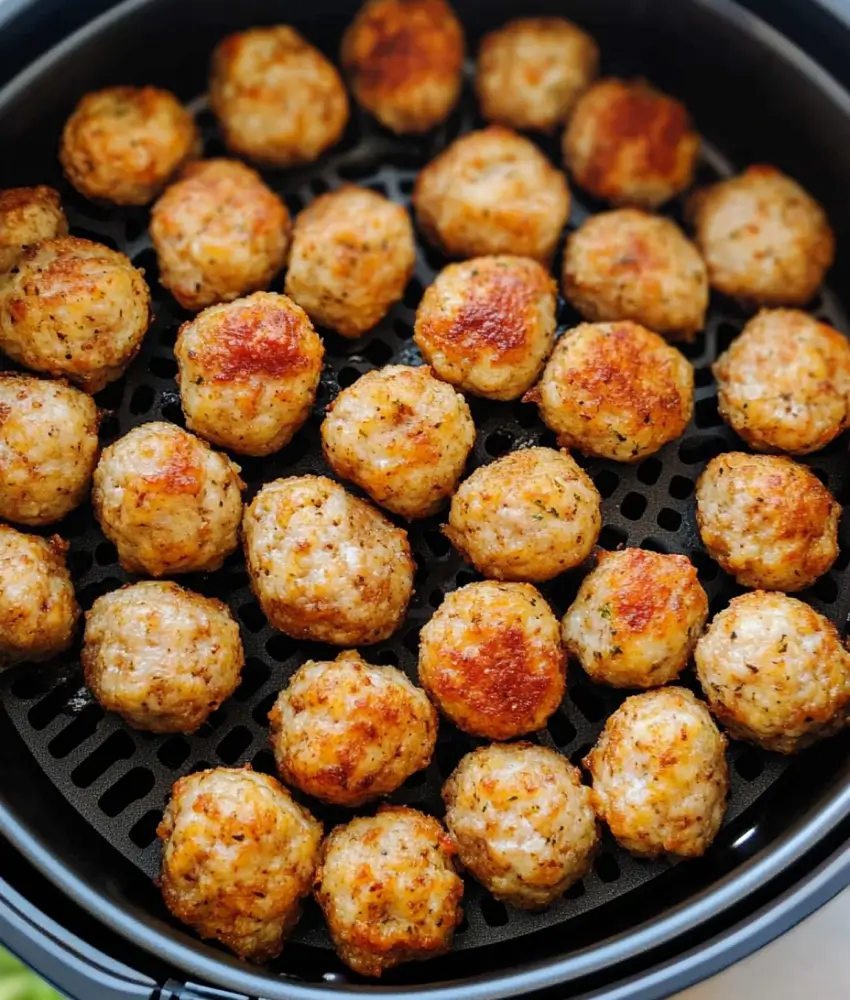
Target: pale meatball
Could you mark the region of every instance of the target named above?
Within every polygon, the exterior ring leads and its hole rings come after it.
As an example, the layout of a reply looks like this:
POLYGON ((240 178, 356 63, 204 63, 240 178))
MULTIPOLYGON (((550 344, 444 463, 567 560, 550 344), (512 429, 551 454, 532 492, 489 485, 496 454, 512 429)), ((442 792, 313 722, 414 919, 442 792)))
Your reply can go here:
POLYGON ((706 706, 685 688, 667 687, 629 697, 607 721, 598 741, 583 762, 593 777, 592 802, 598 817, 605 822, 620 845, 637 856, 655 857, 665 853, 686 857, 701 857, 717 835, 724 816, 729 786, 728 766, 725 758, 726 738, 719 732, 706 706))
POLYGON ((772 751, 788 754, 841 730, 847 724, 850 702, 850 658, 833 623, 802 601, 782 594, 756 591, 735 598, 714 620, 696 647, 695 659, 697 674, 712 711, 733 738, 746 740, 772 751))
POLYGON ((154 205, 151 214, 150 233, 157 255, 161 282, 186 310, 197 311, 216 302, 231 301, 247 293, 266 288, 285 263, 290 241, 291 224, 287 207, 263 182, 259 174, 237 161, 214 159, 190 165, 154 205))
POLYGON ((483 575, 497 579, 542 582, 579 565, 590 555, 601 530, 601 499, 591 479, 569 455, 549 448, 535 447, 513 452, 477 470, 460 486, 453 499, 444 533, 465 558, 483 575))
POLYGON ((706 262, 711 287, 729 296, 758 305, 803 306, 813 298, 835 256, 834 236, 822 207, 796 182, 772 166, 752 166, 736 177, 719 182, 694 194, 688 204, 697 243, 706 262))
POLYGON ((561 703, 565 689, 566 663, 558 622, 542 595, 531 584, 486 582, 470 583, 450 593, 421 631, 418 669, 420 682, 438 707, 458 728, 473 735, 504 741, 542 728, 561 703))
POLYGON ((210 106, 218 118, 227 145, 234 153, 272 167, 288 167, 313 161, 341 138, 349 117, 348 98, 338 71, 320 51, 311 45, 291 26, 255 27, 229 36, 217 46, 212 56, 209 89, 210 106))
POLYGON ((413 195, 413 204, 418 224, 427 238, 448 256, 464 258, 493 254, 514 254, 549 263, 569 214, 570 198, 565 176, 553 166, 540 150, 529 140, 501 126, 491 126, 483 130, 471 132, 457 139, 418 174, 413 195))
POLYGON ((122 205, 143 205, 153 200, 183 165, 201 154, 201 140, 192 116, 171 92, 151 86, 140 87, 116 86, 84 95, 65 125, 61 139, 59 157, 66 176, 73 186, 88 198, 103 199, 122 205))
POLYGON ((0 375, 0 518, 28 525, 44 525, 61 519, 87 498, 92 475, 97 460, 99 415, 96 405, 89 395, 62 382, 6 373, 0 375))
POLYGON ((563 619, 562 635, 568 653, 576 658, 593 681, 621 688, 651 688, 675 680, 688 662, 708 616, 708 598, 698 580, 696 570, 687 557, 631 548, 620 551, 600 552, 598 565, 583 581, 576 598, 563 619))
POLYGON ((696 489, 697 522, 702 540, 710 555, 743 586, 791 592, 804 589, 829 570, 838 555, 838 524, 842 509, 828 490, 809 469, 785 457, 731 452, 712 458, 699 478, 696 489))
POLYGON ((236 550, 242 509, 239 467, 195 436, 169 423, 151 422, 135 428, 104 450, 94 472, 92 498, 95 514, 105 535, 115 544, 120 562, 125 571, 143 573, 153 577, 189 572, 211 572, 219 568, 228 554, 236 550))
POLYGON ((302 665, 279 696, 270 713, 271 743, 282 780, 325 802, 352 808, 395 791, 409 776, 429 765, 437 739, 437 715, 426 695, 395 667, 370 665, 355 652, 343 652, 333 661, 309 661, 302 665))
POLYGON ((697 249, 671 220, 636 209, 621 209, 592 216, 566 240, 562 277, 565 297, 587 319, 593 321, 632 320, 672 340, 693 341, 697 332, 703 328, 709 295, 706 267, 697 249))
POLYGON ((464 35, 462 27, 449 4, 443 0, 367 0, 343 35, 340 62, 349 78, 352 91, 357 102, 385 126, 397 134, 426 132, 446 119, 458 100, 461 90, 464 53, 464 35))
POLYGON ((524 397, 537 403, 543 422, 556 434, 561 447, 575 448, 582 453, 622 462, 637 462, 683 434, 693 414, 694 369, 681 353, 652 331, 629 321, 615 323, 582 324, 567 333, 558 341, 537 386, 524 397))
POLYGON ((304 309, 317 324, 332 329, 344 336, 354 338, 375 326, 401 298, 414 269, 415 251, 412 225, 405 209, 370 189, 345 186, 317 198, 296 217, 285 285, 285 292, 304 309))
POLYGON ((402 622, 412 593, 414 565, 407 535, 366 502, 347 493, 341 485, 319 475, 279 479, 263 487, 246 510, 243 523, 245 554, 252 587, 262 608, 272 626, 296 638, 353 646, 374 643, 389 637, 402 622))
POLYGON ((476 68, 475 86, 482 115, 485 119, 514 128, 551 132, 568 119, 578 98, 598 74, 599 50, 593 38, 566 19, 558 17, 531 17, 514 20, 485 36, 480 47, 476 68))
POLYGON ((27 247, 45 240, 67 235, 68 227, 58 191, 46 186, 36 186, 0 190, 0 273, 10 270, 14 267, 27 247))
POLYGON ((244 959, 262 963, 280 955, 286 937, 300 917, 300 900, 309 893, 318 858, 323 827, 272 777, 246 768, 214 768, 181 778, 173 785, 171 798, 157 832, 164 845, 159 883, 166 905, 175 917, 193 928, 203 938, 216 939, 244 959))
POLYGON ((139 350, 151 319, 149 290, 142 273, 125 255, 100 244, 71 236, 46 240, 25 250, 14 271, 0 278, 0 350, 28 368, 57 377, 65 377, 91 394, 99 391, 123 374, 139 350))
POLYGON ((440 377, 466 391, 496 400, 518 399, 536 380, 553 345, 556 327, 556 284, 542 265, 528 258, 494 255, 448 265, 425 291, 416 313, 414 338, 424 357, 440 377))
POLYGON ((98 597, 87 616, 81 657, 86 683, 104 710, 116 712, 132 727, 158 733, 191 733, 198 729, 219 706, 232 695, 239 683, 244 656, 238 627, 225 603, 190 591, 170 582, 144 581, 98 597))
POLYGON ((475 427, 466 400, 450 386, 434 377, 428 367, 389 366, 366 374, 340 393, 328 409, 321 431, 324 454, 334 473, 359 485, 377 503, 396 514, 412 520, 432 515, 454 492, 475 439, 475 427))
POLYGON ((718 386, 718 407, 722 418, 756 451, 785 451, 794 454, 805 454, 822 449, 850 425, 850 344, 842 334, 803 312, 788 309, 762 310, 747 323, 743 331, 712 367, 718 386))
POLYGON ((463 757, 441 792, 447 808, 445 822, 456 843, 460 861, 495 897, 520 909, 535 910, 550 906, 589 871, 600 839, 596 819, 590 800, 590 789, 582 784, 580 770, 555 751, 528 743, 484 746, 463 757))
POLYGON ((230 303, 211 306, 180 328, 175 346, 181 402, 189 429, 215 444, 240 453, 257 456, 269 455, 286 445, 305 422, 314 403, 322 370, 324 347, 305 312, 283 294, 259 292, 230 303))
POLYGON ((616 205, 631 205, 655 209, 689 187, 692 181, 700 146, 699 136, 692 127, 685 107, 678 101, 640 80, 629 81, 611 78, 599 81, 580 97, 563 138, 564 160, 575 182, 590 194, 616 205))
POLYGON ((326 837, 314 886, 314 894, 324 914, 334 944, 341 960, 361 975, 379 977, 383 971, 402 963, 436 957, 450 950, 454 932, 462 919, 463 883, 454 868, 455 845, 435 818, 404 806, 384 806, 372 817, 357 817, 346 825, 337 827, 326 837))
POLYGON ((0 671, 22 661, 39 661, 49 659, 65 651, 71 645, 80 613, 65 558, 69 546, 58 536, 42 538, 22 533, 0 523, 0 671))

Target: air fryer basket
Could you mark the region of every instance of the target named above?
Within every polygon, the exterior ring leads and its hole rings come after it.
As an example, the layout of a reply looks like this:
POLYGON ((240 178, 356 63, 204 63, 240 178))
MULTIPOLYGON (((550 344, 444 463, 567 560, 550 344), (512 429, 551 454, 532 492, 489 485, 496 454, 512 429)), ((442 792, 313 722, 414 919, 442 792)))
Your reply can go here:
MULTIPOLYGON (((242 554, 235 554, 218 573, 187 577, 186 585, 228 601, 241 624, 248 662, 240 689, 195 736, 155 736, 130 730, 92 701, 82 683, 77 655, 45 667, 25 667, 0 678, 0 829, 97 915, 142 946, 213 982, 271 998, 360 982, 334 957, 318 911, 311 903, 282 957, 270 970, 252 970, 187 934, 169 919, 151 881, 158 867, 157 823, 174 778, 203 767, 243 763, 273 772, 265 717, 276 694, 299 663, 330 650, 289 639, 268 626, 250 592, 242 554)), ((849 738, 839 737, 791 761, 742 744, 731 744, 732 794, 724 829, 704 860, 681 865, 635 860, 607 838, 591 874, 548 912, 535 915, 507 908, 467 882, 465 917, 452 956, 389 973, 384 984, 401 989, 478 977, 481 992, 496 995, 578 976, 692 928, 761 885, 829 832, 848 812, 849 738), (532 956, 543 963, 521 981, 507 974, 532 956)), ((128 376, 99 393, 98 404, 110 412, 100 432, 104 444, 149 419, 182 422, 172 348, 183 313, 158 282, 145 211, 94 205, 75 193, 60 177, 54 149, 63 118, 82 91, 111 82, 152 82, 171 87, 198 110, 207 156, 225 153, 201 95, 209 50, 224 32, 255 23, 289 20, 331 55, 356 4, 314 0, 307 12, 295 4, 201 0, 132 0, 37 64, 0 95, 0 184, 52 183, 61 189, 73 232, 122 250, 146 270, 157 317, 128 376)), ((707 142, 699 180, 709 181, 751 162, 770 160, 801 179, 827 206, 842 247, 850 216, 841 184, 850 173, 850 99, 801 55, 723 0, 573 2, 535 4, 535 10, 563 12, 589 27, 600 40, 605 71, 644 75, 686 100, 707 142)), ((710 456, 741 446, 718 416, 710 364, 740 330, 746 316, 733 304, 714 297, 704 335, 683 349, 696 368, 696 414, 684 437, 635 467, 595 460, 584 462, 604 498, 603 548, 632 544, 691 556, 716 613, 740 589, 705 555, 696 532, 692 496, 695 479, 710 456)), ((444 261, 420 239, 415 275, 403 300, 375 330, 353 342, 326 333, 327 359, 316 408, 308 424, 282 452, 267 459, 239 459, 249 499, 261 484, 282 475, 324 471, 318 431, 325 404, 363 372, 388 363, 422 363, 411 337, 415 304, 444 261)), ((321 192, 355 181, 408 205, 416 172, 457 134, 477 125, 474 102, 467 92, 459 109, 437 133, 422 139, 396 139, 356 112, 341 145, 309 169, 265 174, 295 212, 321 192)), ((415 599, 402 630, 368 654, 414 674, 419 630, 447 591, 478 578, 439 533, 440 517, 413 524, 410 534, 418 566, 415 599)), ((623 695, 595 685, 571 665, 566 702, 535 739, 579 761, 623 695)), ((82 607, 128 580, 86 504, 55 528, 71 542, 70 562, 82 607)), ((470 400, 479 434, 470 468, 531 443, 554 443, 531 406, 470 400)), ((435 760, 392 798, 440 813, 439 787, 461 756, 477 743, 443 722, 435 760)), ((846 524, 838 562, 804 597, 844 628, 850 612, 850 526, 846 524)), ((845 437, 806 461, 844 505, 850 503, 850 467, 845 437)), ((521 11, 512 2, 478 3, 457 3, 473 47, 480 32, 521 11)), ((838 291, 845 286, 849 263, 842 254, 812 312, 850 333, 838 291)), ((582 573, 567 574, 542 589, 560 615, 572 600, 582 573)), ((570 229, 599 207, 574 189, 570 229)), ((317 808, 327 826, 344 819, 344 811, 317 808)), ((561 331, 579 319, 561 302, 561 331)), ((554 140, 543 146, 555 160, 559 153, 554 140)))

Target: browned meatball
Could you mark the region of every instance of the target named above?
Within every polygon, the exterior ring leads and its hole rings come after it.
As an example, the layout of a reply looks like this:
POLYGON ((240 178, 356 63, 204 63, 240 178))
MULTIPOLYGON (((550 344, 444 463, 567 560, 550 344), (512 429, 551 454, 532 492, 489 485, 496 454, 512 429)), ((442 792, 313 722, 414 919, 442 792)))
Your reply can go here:
POLYGON ((41 185, 36 187, 23 187, 0 190, 0 273, 10 270, 17 262, 26 248, 43 240, 67 235, 68 226, 59 195, 53 188, 41 185))

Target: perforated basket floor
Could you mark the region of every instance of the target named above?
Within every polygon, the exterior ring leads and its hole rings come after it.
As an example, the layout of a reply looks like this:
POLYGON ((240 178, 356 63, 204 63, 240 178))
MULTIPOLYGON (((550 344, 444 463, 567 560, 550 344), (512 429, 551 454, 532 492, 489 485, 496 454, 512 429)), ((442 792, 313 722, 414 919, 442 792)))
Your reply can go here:
MULTIPOLYGON (((228 602, 241 623, 247 661, 241 688, 194 736, 154 736, 129 729, 94 703, 83 686, 76 652, 59 666, 23 667, 0 678, 0 696, 9 717, 50 780, 94 829, 149 877, 156 873, 160 857, 155 831, 171 785, 178 776, 209 766, 249 763, 273 774, 266 715, 278 691, 301 662, 332 650, 296 642, 270 628, 252 596, 241 553, 236 554, 215 574, 184 577, 181 583, 228 602)), ((733 305, 713 301, 705 333, 684 350, 696 368, 695 418, 682 439, 634 467, 593 460, 584 462, 604 498, 603 549, 627 544, 691 556, 716 613, 739 590, 704 553, 695 527, 692 494, 697 475, 711 456, 741 445, 719 419, 710 364, 742 327, 745 317, 733 305)), ((158 284, 156 262, 146 230, 147 211, 94 206, 81 198, 47 165, 42 181, 60 186, 74 234, 98 240, 125 252, 145 271, 153 293, 156 318, 141 353, 126 377, 99 394, 98 403, 111 412, 101 427, 104 444, 146 420, 165 419, 182 425, 172 349, 179 324, 187 318, 158 284)), ((326 334, 327 359, 316 407, 307 425, 283 452, 262 460, 238 458, 249 499, 261 484, 283 475, 328 471, 320 455, 319 428, 325 404, 366 370, 389 363, 422 363, 411 337, 416 304, 444 261, 420 240, 415 275, 403 299, 379 327, 354 343, 326 334)), ((354 120, 341 147, 312 170, 265 175, 294 213, 316 195, 350 181, 368 186, 407 206, 417 170, 462 129, 476 124, 468 96, 461 111, 437 135, 415 142, 394 140, 363 119, 354 120)), ((466 920, 455 940, 458 950, 490 944, 575 918, 615 899, 667 871, 670 862, 635 861, 607 837, 591 874, 548 912, 534 915, 503 907, 469 879, 465 899, 466 920)), ((416 593, 404 625, 392 639, 368 650, 369 659, 400 666, 415 678, 418 632, 448 591, 478 578, 439 533, 440 517, 413 524, 410 535, 417 562, 416 593)), ((578 762, 624 695, 590 683, 575 665, 570 666, 566 701, 535 739, 578 762)), ((96 597, 128 581, 86 504, 54 528, 71 542, 70 562, 81 605, 87 610, 96 597)), ((478 433, 471 468, 514 449, 553 441, 529 404, 496 404, 470 398, 478 433)), ((440 786, 462 755, 478 743, 442 721, 436 756, 428 769, 407 782, 392 799, 441 814, 440 786)), ((785 760, 740 744, 731 745, 732 790, 726 826, 751 807, 784 772, 785 760)), ((833 570, 802 596, 842 626, 850 609, 850 588, 841 586, 850 556, 846 543, 833 570)), ((806 461, 844 504, 850 501, 850 473, 844 438, 806 461)), ((542 588, 560 617, 573 598, 582 574, 575 571, 542 588)), ((330 947, 318 913, 311 903, 293 937, 304 944, 330 947)), ((828 290, 816 306, 816 313, 847 333, 846 315, 828 290)), ((720 155, 708 148, 700 180, 709 180, 728 170, 720 155)), ((208 155, 223 154, 209 113, 200 111, 208 155)), ((570 229, 596 209, 574 190, 570 229)), ((310 805, 327 824, 344 820, 345 812, 310 805)), ((560 330, 573 326, 580 318, 561 302, 560 330)), ((728 851, 730 838, 721 835, 711 851, 728 851)))

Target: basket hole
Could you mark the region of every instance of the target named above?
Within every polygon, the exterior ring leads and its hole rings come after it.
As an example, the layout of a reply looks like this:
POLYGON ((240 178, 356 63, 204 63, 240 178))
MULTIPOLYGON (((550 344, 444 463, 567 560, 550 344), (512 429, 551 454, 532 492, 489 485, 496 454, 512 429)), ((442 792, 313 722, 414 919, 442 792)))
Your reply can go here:
POLYGON ((294 216, 298 214, 303 208, 305 204, 305 200, 298 193, 290 192, 285 194, 284 199, 287 207, 291 215, 294 216))
POLYGON ((424 289, 421 281, 414 275, 410 281, 404 293, 403 300, 405 306, 412 310, 416 309, 423 294, 424 289))
POLYGON ((339 372, 337 381, 341 389, 349 387, 360 378, 361 373, 355 368, 351 366, 345 366, 339 372))
POLYGON ((137 386, 132 395, 129 406, 130 412, 134 415, 140 415, 148 412, 153 404, 154 398, 154 391, 151 386, 145 384, 137 386))
POLYGON ((116 410, 120 405, 124 396, 125 384, 125 379, 122 378, 109 384, 94 397, 100 409, 108 411, 116 410))
POLYGON ((258 605, 252 601, 239 607, 237 611, 238 616, 241 621, 250 632, 255 633, 259 632, 266 626, 266 619, 258 605))
POLYGON ((435 752, 437 767, 442 779, 446 779, 454 770, 462 757, 471 749, 468 739, 456 730, 441 729, 435 752))
POLYGON ((606 883, 612 883, 618 880, 621 874, 619 866, 616 860, 612 855, 602 854, 596 860, 594 864, 594 869, 600 880, 606 883))
POLYGON ((484 893, 480 899, 480 909, 485 922, 491 927, 498 927, 505 926, 508 922, 509 918, 507 909, 503 903, 484 893))
POLYGON ((564 898, 570 900, 575 900, 581 898, 585 893, 585 888, 582 881, 578 881, 571 886, 564 895, 564 898))
POLYGON ((71 779, 74 785, 79 788, 87 788, 105 773, 111 766, 120 761, 128 760, 134 755, 136 748, 134 741, 125 730, 116 730, 108 738, 71 772, 71 779))
POLYGON ((399 656, 394 650, 387 648, 376 652, 374 655, 374 660, 375 664, 398 667, 399 665, 399 656))
POLYGON ((185 429, 185 419, 181 405, 179 394, 175 392, 162 393, 162 404, 160 410, 163 419, 185 429))
POLYGON ((116 439, 120 433, 120 425, 115 413, 105 412, 101 421, 99 429, 99 438, 101 445, 107 445, 116 439))
POLYGON ((538 420, 538 414, 537 407, 531 403, 525 403, 520 400, 514 404, 513 410, 514 418, 521 427, 525 429, 529 429, 535 426, 538 420))
POLYGON ((330 186, 324 178, 320 176, 313 176, 309 182, 309 186, 314 195, 319 196, 330 191, 330 186))
POLYGON ((88 739, 96 732, 98 725, 103 718, 105 714, 100 705, 94 703, 86 706, 69 725, 52 739, 48 745, 48 751, 53 758, 58 759, 64 758, 88 739))
POLYGON ((811 589, 815 596, 822 602, 828 604, 832 604, 837 600, 839 592, 838 583, 830 576, 826 575, 819 578, 813 585, 811 589))
POLYGON ((363 354, 369 362, 377 367, 383 366, 389 363, 393 355, 393 349, 383 341, 379 339, 375 339, 363 349, 363 354))
POLYGON ((570 760, 573 765, 580 768, 583 764, 584 759, 593 747, 593 743, 582 743, 570 756, 570 760))
POLYGON ((237 726, 227 734, 217 747, 218 756, 225 764, 232 765, 240 758, 251 744, 253 738, 249 729, 244 726, 237 726))
POLYGON ((177 363, 172 357, 164 356, 155 356, 150 359, 148 366, 151 373, 156 377, 165 380, 173 380, 177 373, 177 363))
POLYGON ((640 464, 637 469, 637 476, 638 480, 646 485, 654 485, 658 480, 661 474, 663 467, 661 461, 655 458, 649 458, 640 464))
POLYGON ((81 227, 75 224, 73 234, 75 237, 82 238, 105 246, 115 251, 120 251, 117 241, 109 235, 81 227))
POLYGON ((405 197, 411 196, 413 192, 415 184, 415 178, 411 177, 403 177, 398 180, 398 189, 401 195, 405 197))
POLYGON ((694 485, 692 480, 679 475, 674 475, 671 480, 668 489, 670 494, 674 499, 683 500, 687 499, 693 491, 694 485))
POLYGON ((40 701, 30 709, 27 716, 28 720, 33 728, 37 731, 43 729, 61 713, 71 696, 77 689, 79 685, 79 678, 74 678, 56 687, 52 690, 40 701))
POLYGON ((129 838, 139 848, 146 848, 157 839, 157 830, 162 817, 162 812, 158 810, 149 810, 132 826, 129 832, 129 838))
POLYGON ((495 458, 501 457, 510 451, 514 442, 514 437, 512 433, 506 430, 495 430, 488 435, 485 441, 485 450, 487 454, 495 458))
POLYGON ((234 698, 241 703, 250 698, 267 682, 271 675, 271 671, 268 665, 258 658, 248 657, 242 672, 241 683, 234 694, 234 698))
POLYGON ((72 576, 81 576, 90 570, 93 564, 93 556, 89 551, 81 550, 72 550, 68 556, 67 563, 72 576))
POLYGON ((834 564, 834 568, 839 572, 845 570, 850 564, 850 548, 841 548, 834 564))
POLYGON ((276 765, 273 753, 270 749, 264 748, 257 752, 253 757, 251 762, 253 769, 259 772, 270 775, 277 775, 276 765))
POLYGON ((83 610, 88 610, 96 599, 122 586, 122 581, 117 578, 109 576, 92 582, 78 592, 78 600, 83 610))
POLYGON ((713 380, 713 374, 710 366, 703 367, 697 368, 694 371, 694 382, 695 388, 703 388, 712 384, 713 380))
POLYGON ((729 322, 720 322, 716 329, 716 353, 718 356, 726 350, 737 336, 739 332, 739 327, 729 322))
POLYGON ((451 550, 451 544, 444 534, 439 531, 427 531, 422 535, 426 545, 433 555, 438 558, 443 558, 448 555, 451 550))
POLYGON ((612 525, 605 525, 602 529, 599 536, 598 543, 601 548, 610 551, 623 547, 628 542, 628 533, 622 529, 612 525))
POLYGON ((133 803, 142 799, 149 794, 155 784, 154 776, 149 769, 141 767, 135 767, 124 775, 99 798, 98 804, 102 811, 111 818, 116 817, 133 803))
POLYGON ((641 543, 640 547, 645 550, 656 552, 662 554, 669 554, 669 547, 656 538, 650 537, 646 537, 641 543))
POLYGON ((165 741, 156 753, 162 763, 175 770, 188 760, 191 748, 187 742, 182 736, 172 736, 171 739, 165 741))
POLYGON ((118 563, 118 555, 116 547, 110 541, 103 541, 96 546, 95 553, 95 559, 99 566, 109 566, 118 563))
POLYGON ((616 472, 608 469, 601 469, 594 477, 594 482, 598 491, 603 499, 608 499, 616 490, 620 482, 620 478, 616 472))
POLYGON ((413 337, 413 328, 411 324, 401 319, 396 319, 393 323, 393 331, 400 339, 409 340, 413 337))
POLYGON ((682 522, 682 514, 676 510, 664 507, 660 510, 656 519, 659 526, 663 529, 670 532, 675 532, 679 530, 682 522))
POLYGON ((434 589, 429 596, 429 604, 436 609, 441 605, 444 599, 444 592, 440 589, 434 589))
POLYGON ((809 466, 810 470, 820 481, 825 487, 829 488, 829 478, 830 480, 829 472, 825 469, 809 466))
POLYGON ((207 736, 219 729, 223 722, 226 720, 228 713, 227 704, 221 706, 209 715, 198 731, 199 735, 207 736))
POLYGON ((726 442, 720 437, 714 436, 703 438, 687 439, 679 445, 679 457, 684 464, 692 465, 708 461, 726 450, 726 442))
POLYGON ((734 766, 737 773, 745 780, 749 782, 756 780, 762 773, 764 769, 764 762, 762 754, 755 747, 744 745, 741 751, 735 761, 734 766))
POLYGON ((605 718, 607 713, 604 701, 592 688, 582 685, 578 685, 570 692, 571 700, 589 722, 598 722, 605 718))
POLYGON ((643 495, 635 492, 629 492, 622 502, 620 509, 623 516, 630 520, 637 521, 643 516, 647 506, 647 500, 643 495))
POLYGON ((696 568, 700 579, 704 582, 709 582, 717 578, 720 571, 719 565, 705 552, 699 549, 695 549, 689 553, 689 558, 696 568))
POLYGON ((557 746, 562 747, 567 746, 576 737, 577 733, 576 729, 567 717, 560 712, 556 712, 549 720, 547 726, 548 731, 557 746))
POLYGON ((414 577, 414 587, 418 588, 424 585, 427 580, 430 573, 430 568, 422 553, 413 552, 415 566, 414 577))
POLYGON ((413 654, 417 654, 419 649, 419 643, 421 626, 417 626, 408 630, 404 636, 403 643, 406 649, 413 654))
POLYGON ((691 361, 701 357, 705 351, 705 333, 700 333, 697 337, 694 342, 690 343, 686 342, 681 342, 676 345, 683 355, 691 361))
POLYGON ((49 668, 41 668, 36 665, 32 665, 23 671, 11 682, 11 690, 14 696, 22 700, 31 700, 44 695, 50 690, 55 678, 51 674, 49 668))
POLYGON ((472 573, 467 569, 459 569, 455 575, 455 583, 460 587, 465 587, 479 579, 478 575, 476 573, 472 573))
POLYGON ((298 651, 298 643, 294 640, 282 634, 275 634, 268 639, 265 646, 267 654, 278 662, 282 663, 286 661, 298 651))
POLYGON ((696 426, 701 429, 710 428, 722 425, 723 421, 718 410, 717 396, 710 396, 697 401, 695 405, 694 417, 696 426))
POLYGON ((263 726, 268 725, 268 716, 277 698, 277 692, 272 692, 261 699, 254 708, 252 712, 252 716, 257 724, 263 726))

